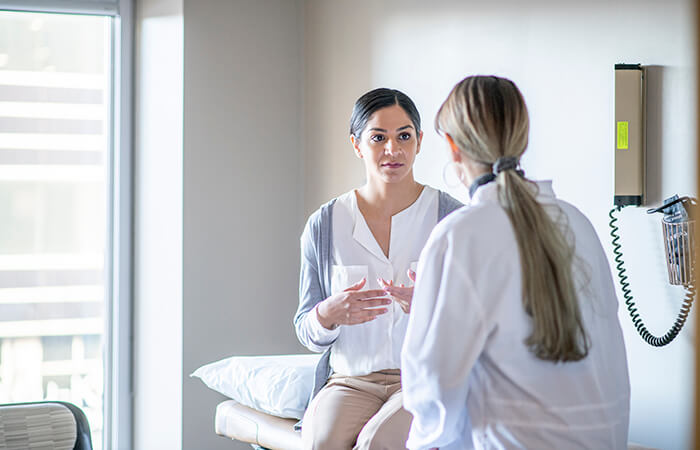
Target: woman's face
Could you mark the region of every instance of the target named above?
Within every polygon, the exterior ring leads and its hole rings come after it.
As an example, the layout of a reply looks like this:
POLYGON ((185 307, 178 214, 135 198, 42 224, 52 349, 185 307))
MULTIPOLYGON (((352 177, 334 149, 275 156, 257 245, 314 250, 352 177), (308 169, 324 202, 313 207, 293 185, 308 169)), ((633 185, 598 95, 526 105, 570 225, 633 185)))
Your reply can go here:
POLYGON ((357 155, 364 161, 368 178, 373 178, 388 183, 395 183, 401 181, 408 175, 412 175, 412 168, 415 158, 419 151, 423 133, 417 132, 408 114, 398 105, 393 105, 378 110, 371 115, 359 139, 351 138, 357 155))

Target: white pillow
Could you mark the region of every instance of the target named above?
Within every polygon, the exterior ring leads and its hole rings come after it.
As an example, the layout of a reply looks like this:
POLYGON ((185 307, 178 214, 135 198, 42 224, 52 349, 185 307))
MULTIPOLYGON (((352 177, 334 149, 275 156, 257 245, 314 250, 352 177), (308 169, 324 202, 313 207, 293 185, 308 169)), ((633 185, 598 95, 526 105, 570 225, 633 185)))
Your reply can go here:
POLYGON ((320 358, 320 354, 300 355, 250 356, 230 357, 202 366, 189 376, 198 377, 210 388, 248 407, 279 417, 301 419, 307 406, 313 387, 315 368, 320 358))

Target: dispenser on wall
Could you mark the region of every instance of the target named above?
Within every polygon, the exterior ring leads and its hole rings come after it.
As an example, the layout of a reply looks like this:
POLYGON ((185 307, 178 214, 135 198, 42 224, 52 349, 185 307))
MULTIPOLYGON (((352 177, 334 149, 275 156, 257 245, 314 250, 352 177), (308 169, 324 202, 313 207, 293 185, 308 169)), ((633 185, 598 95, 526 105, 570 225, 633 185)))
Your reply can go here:
POLYGON ((627 308, 634 324, 641 337, 650 345, 660 347, 668 344, 679 334, 689 314, 695 295, 695 225, 696 199, 688 196, 682 197, 675 195, 665 200, 660 207, 649 209, 647 213, 663 213, 661 222, 666 262, 670 284, 682 285, 686 293, 677 319, 667 333, 659 337, 652 335, 645 326, 635 305, 624 266, 623 256, 615 213, 627 206, 642 206, 645 202, 646 147, 645 142, 645 97, 644 68, 638 64, 615 64, 615 136, 614 153, 615 157, 614 208, 609 212, 612 241, 617 273, 627 308))

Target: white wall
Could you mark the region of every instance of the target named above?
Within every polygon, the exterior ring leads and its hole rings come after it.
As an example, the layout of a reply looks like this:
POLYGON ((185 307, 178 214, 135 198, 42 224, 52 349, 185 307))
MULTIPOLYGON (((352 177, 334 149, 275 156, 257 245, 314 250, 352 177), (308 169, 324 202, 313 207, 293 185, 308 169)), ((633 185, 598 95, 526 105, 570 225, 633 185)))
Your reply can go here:
MULTIPOLYGON (((425 137, 415 170, 417 179, 445 189, 442 174, 447 154, 433 129, 433 117, 454 83, 469 74, 495 74, 512 78, 522 90, 531 113, 531 140, 523 165, 529 177, 553 179, 556 192, 580 208, 592 221, 610 255, 608 216, 613 196, 613 92, 615 63, 638 63, 653 66, 649 72, 649 200, 654 203, 673 194, 695 193, 695 53, 692 2, 688 0, 632 0, 575 2, 498 0, 490 2, 453 0, 437 2, 387 0, 383 2, 307 0, 305 7, 305 129, 306 145, 305 214, 314 210, 320 203, 361 183, 364 174, 348 143, 347 124, 354 100, 366 90, 381 86, 400 88, 415 100, 423 116, 425 137)), ((693 329, 685 329, 674 344, 662 349, 651 348, 638 337, 625 310, 621 307, 620 318, 625 332, 632 385, 631 440, 665 449, 687 448, 691 431, 693 380, 693 329)), ((660 335, 673 323, 682 293, 668 285, 661 250, 660 217, 647 217, 642 208, 623 211, 620 215, 628 272, 642 314, 650 329, 660 335)), ((466 190, 449 190, 465 200, 466 190)))
POLYGON ((136 11, 136 60, 135 64, 136 96, 134 169, 135 173, 134 216, 135 226, 134 308, 134 381, 134 449, 180 449, 182 440, 182 243, 183 77, 183 33, 182 0, 139 0, 136 11))
MULTIPOLYGON (((363 182, 363 169, 348 143, 348 121, 353 101, 364 92, 379 85, 400 88, 413 97, 422 112, 426 134, 415 172, 420 180, 441 188, 446 154, 432 128, 434 113, 454 83, 467 74, 492 73, 513 78, 525 94, 532 117, 531 145, 523 165, 530 177, 554 179, 555 189, 590 217, 609 251, 607 213, 612 202, 613 65, 620 62, 650 64, 649 197, 654 202, 672 194, 695 192, 695 69, 691 1, 636 0, 579 2, 495 0, 491 2, 448 0, 429 4, 417 1, 231 0, 142 0, 137 9, 136 221, 135 326, 135 449, 249 448, 213 435, 213 413, 222 398, 188 376, 197 366, 229 355, 301 352, 290 321, 297 303, 298 238, 306 216, 322 202, 363 182)), ((692 329, 685 330, 674 344, 661 350, 649 348, 634 332, 625 311, 621 310, 632 377, 632 440, 666 449, 685 448, 689 442, 693 377, 692 329)), ((642 314, 652 330, 661 334, 674 320, 681 293, 667 286, 661 255, 659 221, 636 209, 621 213, 627 266, 642 314)), ((464 200, 466 191, 450 190, 464 200)))
POLYGON ((302 21, 301 1, 295 0, 185 0, 184 5, 184 200, 183 415, 183 449, 216 449, 251 448, 214 435, 214 408, 224 398, 188 376, 200 365, 231 355, 297 353, 303 351, 295 336, 292 319, 297 303, 297 284, 299 265, 299 237, 303 227, 301 143, 302 109, 302 21))

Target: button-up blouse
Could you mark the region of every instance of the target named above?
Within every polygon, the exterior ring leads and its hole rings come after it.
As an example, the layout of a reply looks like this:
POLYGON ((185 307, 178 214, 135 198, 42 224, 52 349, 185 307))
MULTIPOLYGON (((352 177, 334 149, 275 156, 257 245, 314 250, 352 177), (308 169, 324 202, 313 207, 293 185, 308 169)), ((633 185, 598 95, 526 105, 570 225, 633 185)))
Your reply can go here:
MULTIPOLYGON (((363 289, 381 289, 378 279, 393 280, 395 284, 413 285, 407 274, 409 269, 415 270, 419 255, 438 219, 438 191, 425 185, 418 198, 411 206, 392 216, 388 257, 384 254, 359 209, 356 194, 354 190, 340 196, 334 204, 333 217, 332 251, 334 264, 331 269, 331 295, 342 291, 364 278, 368 279, 363 289)), ((408 322, 408 314, 404 313, 396 301, 388 306, 388 312, 378 316, 375 320, 357 325, 342 325, 333 330, 325 329, 319 321, 315 310, 305 316, 303 325, 314 342, 320 345, 332 344, 330 362, 333 372, 350 376, 358 376, 381 370, 401 368, 400 354, 408 322)))

